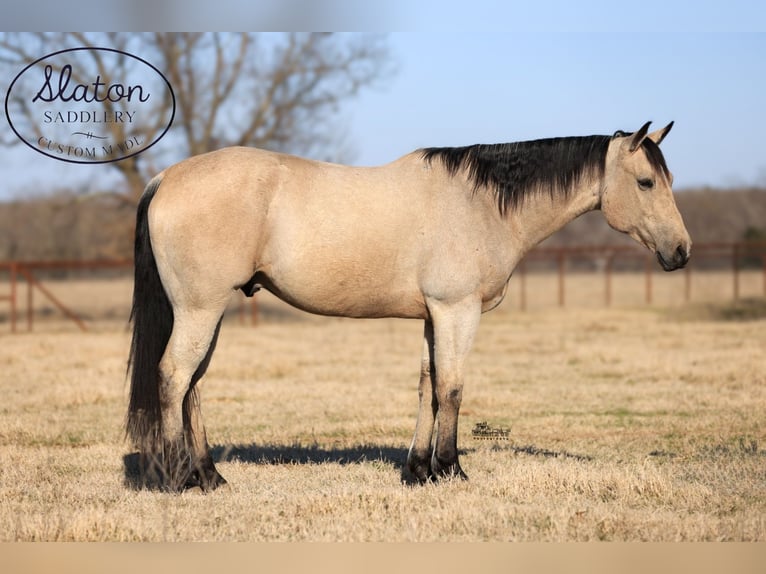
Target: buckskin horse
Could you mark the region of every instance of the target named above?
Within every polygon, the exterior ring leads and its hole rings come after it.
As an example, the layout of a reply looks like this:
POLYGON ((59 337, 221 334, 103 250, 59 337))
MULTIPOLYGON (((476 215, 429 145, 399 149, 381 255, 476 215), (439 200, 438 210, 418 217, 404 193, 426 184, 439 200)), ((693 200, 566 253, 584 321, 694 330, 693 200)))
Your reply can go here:
POLYGON ((250 148, 232 147, 189 158, 161 172, 148 185, 138 205, 135 244, 135 282, 131 316, 133 331, 129 362, 131 382, 126 432, 139 450, 144 483, 175 491, 196 485, 208 491, 226 482, 216 468, 208 446, 196 387, 211 361, 226 304, 237 289, 251 295, 262 287, 297 308, 317 314, 361 318, 392 317, 424 320, 424 331, 417 421, 406 464, 420 482, 443 477, 466 477, 459 463, 457 445, 458 414, 463 390, 463 367, 482 314, 501 303, 514 268, 530 249, 577 216, 599 208, 610 225, 652 250, 666 272, 683 267, 690 257, 691 241, 672 196, 672 177, 659 146, 673 124, 649 134, 649 122, 633 134, 619 131, 610 136, 565 137, 504 144, 420 149, 380 167, 349 167, 250 148))

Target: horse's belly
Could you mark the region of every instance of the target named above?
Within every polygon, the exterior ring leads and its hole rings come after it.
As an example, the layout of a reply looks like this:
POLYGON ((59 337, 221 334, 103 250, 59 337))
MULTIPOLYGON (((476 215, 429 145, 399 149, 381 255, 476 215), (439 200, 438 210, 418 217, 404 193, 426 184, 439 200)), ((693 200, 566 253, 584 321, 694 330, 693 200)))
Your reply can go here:
POLYGON ((343 275, 328 273, 315 274, 306 269, 301 273, 264 274, 261 284, 279 298, 299 309, 319 315, 364 318, 398 317, 403 318, 425 318, 427 314, 424 298, 417 288, 407 287, 404 281, 393 280, 387 284, 378 280, 365 281, 363 276, 343 275))

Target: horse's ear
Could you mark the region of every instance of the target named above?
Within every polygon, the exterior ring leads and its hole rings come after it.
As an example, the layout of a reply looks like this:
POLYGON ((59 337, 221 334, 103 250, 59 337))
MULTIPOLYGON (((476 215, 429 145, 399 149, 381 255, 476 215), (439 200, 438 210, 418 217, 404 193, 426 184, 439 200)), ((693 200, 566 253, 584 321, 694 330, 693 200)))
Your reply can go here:
POLYGON ((651 133, 647 136, 652 140, 658 145, 661 143, 673 127, 674 123, 672 120, 665 128, 656 131, 651 133))
POLYGON ((629 141, 629 151, 632 153, 639 149, 643 141, 647 136, 648 129, 651 123, 652 122, 647 122, 636 132, 632 135, 629 141))

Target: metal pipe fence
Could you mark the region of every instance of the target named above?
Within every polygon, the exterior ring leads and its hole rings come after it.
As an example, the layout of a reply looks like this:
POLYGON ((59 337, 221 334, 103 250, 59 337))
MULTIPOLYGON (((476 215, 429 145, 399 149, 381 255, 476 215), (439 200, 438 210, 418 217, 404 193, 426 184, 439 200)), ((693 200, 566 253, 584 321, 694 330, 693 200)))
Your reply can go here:
MULTIPOLYGON (((567 306, 567 277, 577 270, 596 276, 602 275, 603 287, 602 295, 603 306, 610 307, 614 299, 614 277, 622 270, 640 271, 644 278, 643 296, 645 304, 651 305, 655 298, 655 274, 664 273, 658 266, 654 255, 641 248, 627 246, 597 246, 537 248, 530 252, 518 266, 515 273, 519 278, 518 307, 523 311, 529 307, 528 276, 534 269, 556 273, 557 303, 560 308, 567 306)), ((755 270, 762 275, 760 295, 766 296, 766 242, 740 242, 707 244, 692 247, 692 261, 683 270, 674 272, 683 275, 682 302, 687 303, 693 301, 692 284, 692 275, 722 269, 731 274, 731 284, 730 299, 737 300, 742 296, 741 279, 744 268, 755 270)))
MULTIPOLYGON (((656 274, 661 272, 653 255, 637 246, 537 247, 525 257, 514 272, 512 298, 518 296, 518 309, 530 309, 533 297, 539 299, 545 295, 540 288, 530 289, 530 282, 544 274, 546 289, 553 283, 555 291, 554 304, 560 307, 579 304, 571 301, 574 281, 587 282, 589 300, 605 307, 614 306, 620 288, 615 285, 622 276, 643 276, 643 304, 652 305, 656 299, 656 274), (555 280, 549 281, 553 273, 555 280)), ((133 260, 104 260, 82 261, 0 261, 0 304, 7 303, 7 314, 0 309, 0 323, 8 321, 11 334, 19 332, 23 308, 27 332, 33 330, 35 319, 35 296, 38 292, 61 314, 83 331, 88 330, 88 321, 48 284, 42 281, 67 281, 66 277, 75 274, 92 276, 112 272, 130 275, 133 260)), ((691 263, 683 270, 675 272, 683 276, 681 294, 673 293, 683 304, 696 300, 693 277, 713 273, 730 275, 730 288, 717 297, 738 300, 743 296, 743 272, 762 276, 757 292, 750 288, 747 294, 766 297, 766 242, 710 243, 693 247, 691 263)), ((258 296, 248 299, 241 297, 236 312, 240 324, 258 324, 258 296)), ((126 300, 125 307, 129 308, 130 301, 126 300)))

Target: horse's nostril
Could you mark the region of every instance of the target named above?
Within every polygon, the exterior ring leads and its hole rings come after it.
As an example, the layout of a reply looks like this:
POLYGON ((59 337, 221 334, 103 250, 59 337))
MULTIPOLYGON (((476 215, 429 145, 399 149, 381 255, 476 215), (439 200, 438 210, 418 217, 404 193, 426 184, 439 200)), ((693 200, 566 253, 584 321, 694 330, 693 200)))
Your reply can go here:
POLYGON ((688 260, 689 256, 688 252, 684 246, 679 245, 676 250, 676 260, 683 266, 688 260))

